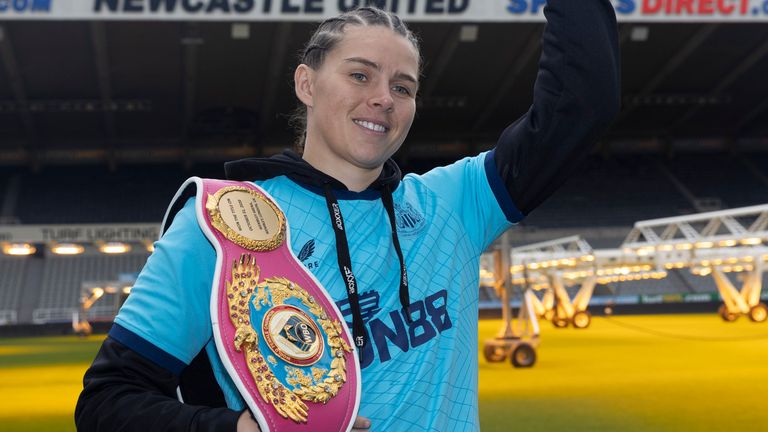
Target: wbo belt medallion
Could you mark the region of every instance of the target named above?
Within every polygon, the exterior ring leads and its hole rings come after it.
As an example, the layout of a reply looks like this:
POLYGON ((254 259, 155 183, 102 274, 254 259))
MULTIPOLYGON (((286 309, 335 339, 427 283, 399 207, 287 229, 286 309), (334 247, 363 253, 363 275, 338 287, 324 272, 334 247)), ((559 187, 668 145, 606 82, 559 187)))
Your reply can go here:
POLYGON ((248 366, 261 396, 273 405, 278 412, 297 422, 307 421, 307 406, 302 401, 323 403, 334 397, 347 380, 346 357, 352 350, 341 336, 343 330, 339 321, 329 319, 328 315, 302 287, 285 278, 270 278, 260 281, 260 269, 251 255, 242 255, 240 259, 233 262, 227 293, 231 312, 230 319, 237 328, 233 342, 236 350, 245 354, 248 366))
POLYGON ((189 180, 198 186, 198 218, 205 233, 217 249, 217 266, 212 295, 212 317, 217 350, 226 368, 263 431, 350 430, 359 405, 360 371, 357 356, 353 354, 349 332, 338 309, 318 281, 302 266, 289 247, 290 230, 283 212, 265 192, 253 184, 193 178, 189 180))
POLYGON ((316 363, 321 357, 325 346, 319 338, 320 330, 312 319, 304 312, 296 307, 285 305, 281 305, 270 308, 262 319, 262 333, 269 347, 278 357, 291 364, 299 366, 308 366, 316 363))

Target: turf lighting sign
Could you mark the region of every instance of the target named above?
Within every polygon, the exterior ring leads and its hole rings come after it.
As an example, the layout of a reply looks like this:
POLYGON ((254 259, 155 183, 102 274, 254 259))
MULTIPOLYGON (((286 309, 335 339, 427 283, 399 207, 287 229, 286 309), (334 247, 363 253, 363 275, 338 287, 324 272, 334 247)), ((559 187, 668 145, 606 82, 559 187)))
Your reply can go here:
MULTIPOLYGON (((65 20, 200 20, 223 21, 316 21, 359 6, 374 5, 395 12, 409 21, 478 22, 517 22, 544 21, 543 10, 546 0, 0 0, 0 19, 65 20)), ((611 0, 620 21, 633 22, 768 22, 768 0, 611 0)))
POLYGON ((73 243, 118 242, 153 242, 159 237, 159 226, 155 224, 118 224, 114 225, 74 224, 72 225, 0 225, 0 242, 14 243, 18 242, 35 243, 56 243, 60 242, 73 243))

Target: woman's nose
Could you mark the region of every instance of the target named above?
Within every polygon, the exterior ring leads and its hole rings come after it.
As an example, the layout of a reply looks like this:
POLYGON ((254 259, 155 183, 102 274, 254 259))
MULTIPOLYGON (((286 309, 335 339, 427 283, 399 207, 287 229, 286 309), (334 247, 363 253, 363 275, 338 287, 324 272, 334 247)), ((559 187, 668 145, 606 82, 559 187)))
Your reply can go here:
POLYGON ((394 101, 390 92, 389 85, 383 86, 377 86, 374 92, 371 96, 369 100, 369 104, 376 108, 386 111, 391 111, 394 106, 394 101))

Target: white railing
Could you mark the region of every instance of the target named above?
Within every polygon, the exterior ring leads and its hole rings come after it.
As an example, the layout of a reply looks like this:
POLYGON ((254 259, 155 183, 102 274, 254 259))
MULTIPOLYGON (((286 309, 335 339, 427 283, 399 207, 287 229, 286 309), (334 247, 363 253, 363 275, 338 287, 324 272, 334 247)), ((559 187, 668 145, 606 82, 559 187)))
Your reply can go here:
POLYGON ((97 305, 88 310, 86 314, 88 320, 112 320, 116 315, 118 311, 114 305, 97 305))
POLYGON ((71 322, 74 315, 78 313, 76 308, 40 308, 33 311, 32 322, 36 324, 71 322))
POLYGON ((0 310, 0 325, 11 325, 17 323, 17 310, 0 310))

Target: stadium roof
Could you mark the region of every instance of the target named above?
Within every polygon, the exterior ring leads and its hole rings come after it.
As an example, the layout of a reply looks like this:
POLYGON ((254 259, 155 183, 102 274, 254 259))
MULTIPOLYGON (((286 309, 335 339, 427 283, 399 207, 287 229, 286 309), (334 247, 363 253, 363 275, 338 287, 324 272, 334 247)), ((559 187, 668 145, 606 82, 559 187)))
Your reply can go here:
MULTIPOLYGON (((216 161, 249 155, 270 154, 289 146, 294 137, 286 118, 296 106, 291 81, 297 53, 315 25, 310 22, 255 22, 235 24, 223 21, 4 20, 0 22, 0 165, 107 162, 192 161, 216 161)), ((623 110, 606 140, 615 147, 631 146, 663 148, 665 142, 680 140, 701 148, 753 137, 763 144, 768 135, 768 26, 764 22, 718 23, 625 23, 620 24, 623 71, 623 110)), ((417 118, 401 157, 452 159, 490 146, 503 127, 523 113, 530 104, 543 24, 539 22, 418 22, 411 25, 422 36, 425 65, 417 118)))

